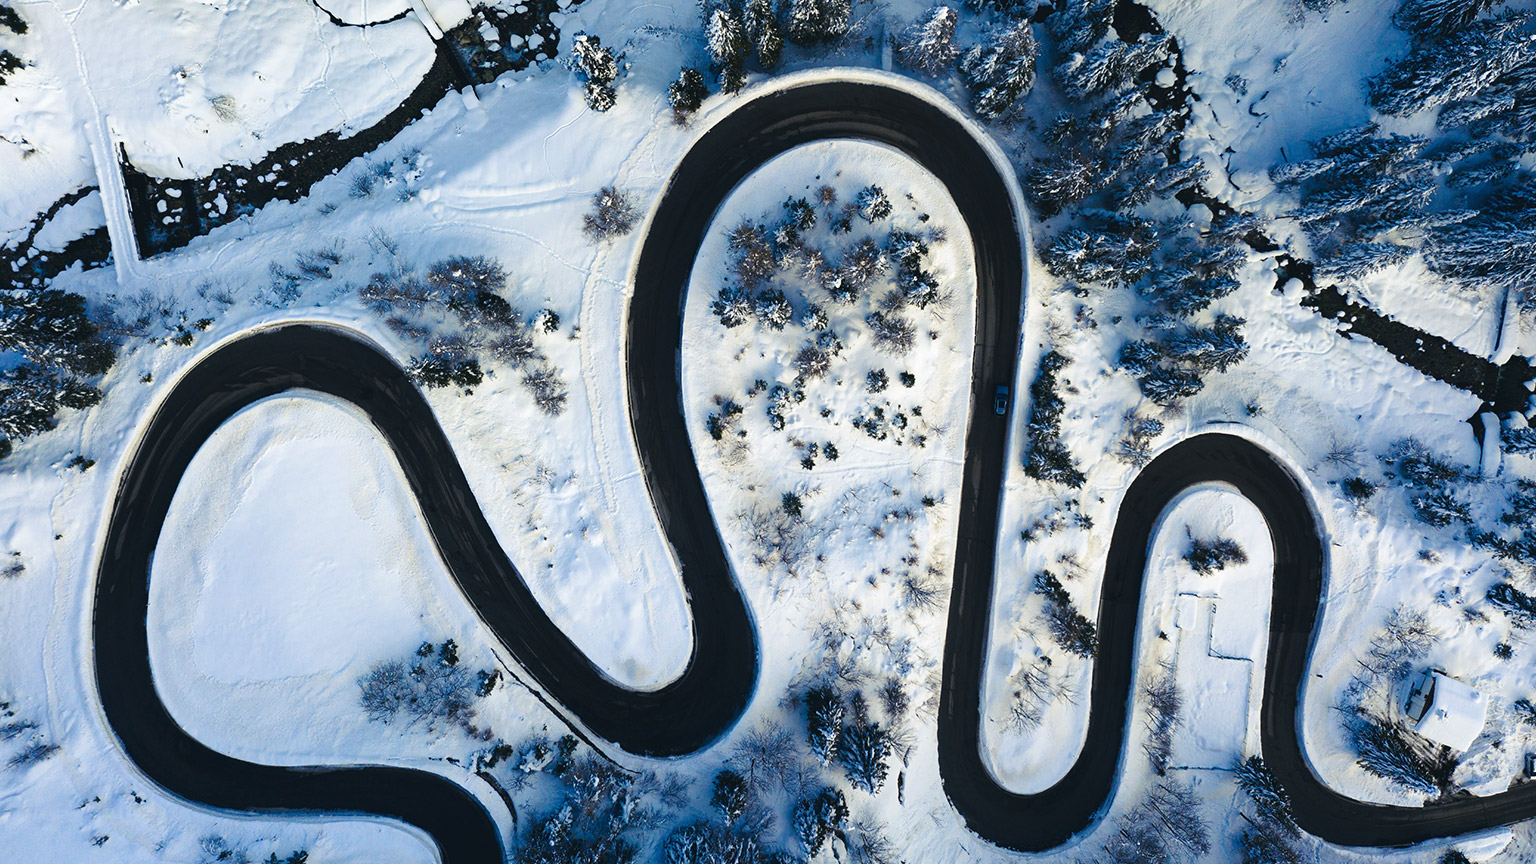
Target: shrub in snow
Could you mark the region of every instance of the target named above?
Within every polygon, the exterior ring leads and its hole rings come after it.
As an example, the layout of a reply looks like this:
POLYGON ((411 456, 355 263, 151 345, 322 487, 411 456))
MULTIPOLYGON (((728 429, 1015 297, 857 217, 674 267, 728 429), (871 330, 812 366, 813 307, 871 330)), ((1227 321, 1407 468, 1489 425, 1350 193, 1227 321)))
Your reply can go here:
POLYGON ((754 302, 754 312, 757 318, 770 329, 776 331, 782 330, 793 318, 793 309, 782 291, 776 288, 772 288, 759 293, 754 302))
POLYGON ((1153 271, 1154 264, 1152 256, 1158 245, 1157 231, 1152 223, 1134 218, 1094 211, 1089 214, 1085 227, 1063 231, 1042 252, 1042 258, 1048 270, 1059 278, 1087 283, 1100 283, 1112 287, 1123 287, 1133 284, 1153 271))
POLYGON ((1500 443, 1504 452, 1511 454, 1536 454, 1536 429, 1528 426, 1516 426, 1506 425, 1501 434, 1500 443))
POLYGON ((805 697, 808 742, 812 753, 824 767, 835 758, 845 712, 845 705, 841 695, 830 687, 823 685, 810 689, 805 697))
POLYGON ((521 381, 528 389, 539 409, 549 416, 557 416, 563 412, 568 396, 566 385, 559 373, 553 367, 541 366, 525 373, 521 381))
POLYGON ((716 70, 743 65, 751 49, 740 17, 728 7, 715 6, 707 11, 704 30, 706 50, 716 70))
POLYGON ((785 785, 797 774, 799 760, 792 736, 783 729, 770 725, 760 725, 745 735, 733 749, 732 762, 744 769, 748 787, 757 790, 765 789, 770 783, 785 785))
POLYGON ((476 689, 472 675, 458 665, 456 652, 434 652, 433 646, 427 642, 408 663, 394 660, 377 663, 359 679, 360 702, 370 720, 388 723, 403 714, 408 722, 423 721, 431 726, 441 719, 457 724, 466 724, 473 717, 472 700, 476 689))
POLYGON ((1152 441, 1163 432, 1164 426, 1160 420, 1148 417, 1137 417, 1133 415, 1129 419, 1129 423, 1125 437, 1121 439, 1117 456, 1123 461, 1137 467, 1145 466, 1150 459, 1152 441))
POLYGON ((23 35, 27 33, 28 26, 23 18, 9 5, 0 5, 0 26, 9 29, 16 35, 23 35))
POLYGON ((1372 640, 1362 664, 1366 669, 1395 681, 1407 675, 1415 662, 1424 657, 1440 635, 1432 626, 1423 611, 1403 606, 1393 608, 1386 618, 1381 631, 1372 640))
POLYGON ((884 369, 871 370, 866 377, 866 390, 871 393, 880 393, 887 389, 889 381, 888 376, 884 369))
POLYGON ((1166 367, 1159 367, 1138 378, 1139 387, 1144 396, 1159 405, 1168 406, 1197 393, 1204 387, 1203 382, 1195 372, 1166 367))
POLYGON ((847 804, 841 791, 831 787, 824 787, 819 791, 802 799, 795 807, 792 817, 792 827, 807 858, 813 858, 821 851, 827 840, 846 826, 849 815, 847 804))
POLYGON ((83 297, 54 289, 10 289, 0 289, 0 352, 14 352, 17 361, 0 373, 0 458, 10 452, 13 443, 54 426, 54 416, 60 408, 82 409, 100 402, 101 392, 83 379, 107 372, 115 358, 115 349, 102 338, 96 325, 87 316, 83 297))
POLYGON ((1536 705, 1529 699, 1523 698, 1515 701, 1511 706, 1518 720, 1524 725, 1536 727, 1536 705))
POLYGON ((586 101, 590 109, 601 112, 610 109, 616 102, 616 90, 611 86, 616 79, 619 69, 617 59, 609 49, 603 48, 599 37, 585 34, 577 34, 572 45, 571 65, 586 87, 586 101))
POLYGON ((967 52, 960 65, 970 93, 973 110, 983 119, 991 121, 1012 115, 1017 101, 1031 89, 1035 81, 1037 48, 1029 19, 1012 22, 967 52))
POLYGON ((694 68, 685 68, 680 71, 678 79, 668 85, 668 98, 674 113, 674 117, 679 123, 683 122, 701 107, 703 101, 708 95, 708 89, 701 72, 694 68))
POLYGON ((43 741, 36 741, 22 749, 10 758, 7 764, 13 768, 24 767, 44 761, 57 754, 61 749, 58 745, 43 741))
POLYGON ((881 187, 877 185, 870 185, 861 190, 856 197, 856 205, 858 213, 866 222, 873 223, 889 217, 892 211, 892 205, 881 187))
POLYGON ((876 348, 886 353, 898 356, 909 352, 915 343, 916 327, 911 321, 900 315, 888 315, 878 310, 869 314, 865 319, 874 337, 876 348))
POLYGON ((755 837, 723 831, 718 827, 704 823, 680 827, 673 831, 662 844, 660 860, 663 864, 743 864, 771 860, 772 852, 761 849, 755 837))
POLYGON ((456 350, 443 350, 430 353, 414 359, 407 370, 414 379, 429 388, 442 388, 453 386, 469 389, 482 383, 484 376, 478 361, 472 357, 466 357, 456 350))
POLYGON ((785 31, 789 42, 803 46, 836 42, 846 35, 851 24, 852 0, 788 0, 785 10, 785 31))
POLYGON ((1350 730, 1352 743, 1357 755, 1357 763, 1368 772, 1408 789, 1426 795, 1434 795, 1439 791, 1433 774, 1435 767, 1409 738, 1407 733, 1392 722, 1367 714, 1362 714, 1352 725, 1350 730))
POLYGON ((897 60, 905 67, 926 75, 939 75, 951 67, 960 53, 954 42, 955 29, 959 14, 952 7, 940 5, 933 8, 913 22, 896 38, 894 52, 897 60))
POLYGON ((1246 553, 1237 542, 1228 538, 1219 538, 1212 540, 1203 540, 1190 536, 1190 549, 1183 557, 1198 574, 1207 575, 1222 570, 1229 564, 1241 564, 1249 561, 1246 553))
POLYGON ((724 327, 733 328, 745 323, 753 318, 755 313, 754 305, 748 293, 738 285, 730 285, 722 289, 711 304, 710 309, 724 327))
POLYGON ((1377 487, 1364 477, 1355 476, 1342 481, 1341 486, 1345 499, 1358 511, 1364 508, 1366 504, 1374 495, 1377 487))
POLYGON ((613 186, 601 188, 592 198, 593 211, 583 217, 583 232, 590 240, 606 240, 627 234, 633 227, 637 217, 635 210, 626 197, 613 186))
POLYGON ((1019 731, 1029 731, 1039 727, 1049 706, 1060 700, 1074 701, 1075 693, 1071 681, 1066 675, 1056 672, 1049 657, 1042 656, 1037 660, 1026 661, 1008 679, 1013 698, 1009 706, 1008 726, 1019 731))

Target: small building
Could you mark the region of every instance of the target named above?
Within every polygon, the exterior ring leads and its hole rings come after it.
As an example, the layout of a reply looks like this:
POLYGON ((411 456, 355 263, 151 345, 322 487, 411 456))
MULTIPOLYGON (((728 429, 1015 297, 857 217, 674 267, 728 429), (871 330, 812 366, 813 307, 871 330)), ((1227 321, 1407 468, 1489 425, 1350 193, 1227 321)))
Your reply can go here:
POLYGON ((1480 691, 1437 670, 1427 670, 1409 691, 1405 709, 1410 728, 1425 738, 1460 751, 1466 751, 1482 731, 1486 719, 1487 697, 1480 691))

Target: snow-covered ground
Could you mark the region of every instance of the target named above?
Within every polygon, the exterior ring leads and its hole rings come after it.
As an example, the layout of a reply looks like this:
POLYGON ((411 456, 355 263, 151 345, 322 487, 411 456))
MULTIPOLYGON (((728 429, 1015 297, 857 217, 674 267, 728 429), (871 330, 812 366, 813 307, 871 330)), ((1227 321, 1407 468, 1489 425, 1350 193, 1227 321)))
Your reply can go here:
MULTIPOLYGON (((276 204, 125 272, 68 273, 54 284, 106 306, 153 313, 104 382, 105 402, 24 444, 0 466, 0 552, 26 569, 0 581, 0 699, 61 752, 34 767, 0 769, 0 846, 50 860, 199 861, 199 838, 219 833, 259 858, 309 847, 312 862, 430 860, 421 840, 400 827, 364 821, 245 820, 201 811, 152 788, 119 754, 94 705, 87 638, 95 549, 124 459, 152 406, 207 347, 267 322, 310 317, 354 328, 406 363, 417 350, 361 305, 355 291, 376 271, 425 268, 450 255, 490 255, 511 271, 506 298, 527 316, 550 308, 563 323, 536 343, 571 386, 564 415, 539 414, 515 371, 498 366, 471 397, 440 389, 428 394, 497 536, 553 619, 609 674, 630 686, 659 686, 681 671, 691 645, 687 608, 629 436, 620 369, 627 280, 642 231, 594 245, 579 230, 593 192, 614 183, 646 214, 690 142, 735 103, 716 95, 687 127, 672 123, 664 92, 681 64, 703 66, 695 3, 589 3, 561 14, 565 33, 594 32, 625 55, 617 108, 591 113, 568 73, 552 62, 480 87, 477 109, 451 94, 426 117, 298 202, 276 204), (334 271, 285 296, 269 273, 318 248, 340 253, 334 271), (419 172, 356 195, 354 178, 414 153, 419 172), (163 342, 178 321, 213 320, 190 349, 163 342)), ((874 145, 838 142, 799 148, 747 179, 717 215, 690 287, 682 362, 686 421, 715 514, 762 635, 763 671, 745 722, 705 754, 648 767, 692 778, 695 801, 740 738, 762 723, 792 724, 786 693, 834 670, 869 693, 893 678, 912 696, 911 751, 879 795, 850 792, 856 818, 880 820, 906 860, 1014 860, 968 834, 941 792, 932 729, 946 606, 916 601, 907 583, 945 588, 965 420, 974 278, 965 230, 942 189, 906 159, 874 145), (874 351, 858 310, 806 293, 785 331, 721 327, 708 311, 726 261, 725 234, 741 218, 777 220, 783 200, 831 185, 845 202, 870 182, 885 187, 901 228, 946 227, 927 264, 953 293, 948 303, 920 313, 917 347, 900 359, 874 351), (846 349, 774 433, 754 381, 791 384, 806 302, 823 304, 846 349), (802 497, 804 517, 788 524, 791 560, 764 566, 763 534, 788 491, 802 497), (721 447, 705 428, 719 395, 743 405, 750 450, 721 447), (910 425, 880 441, 850 426, 877 405, 910 425), (866 373, 887 370, 886 390, 867 392, 866 373)), ((357 701, 357 677, 374 664, 451 636, 470 668, 493 668, 497 652, 443 572, 387 449, 353 409, 301 393, 253 405, 213 436, 184 480, 155 563, 150 624, 157 685, 178 720, 211 747, 280 764, 386 762, 441 767, 485 747, 460 731, 369 723, 357 701)), ((1536 741, 1508 712, 1536 674, 1530 638, 1480 599, 1504 568, 1451 532, 1422 526, 1376 456, 1409 432, 1446 457, 1476 468, 1480 454, 1467 423, 1479 400, 1411 369, 1299 306, 1295 283, 1276 293, 1272 262, 1252 255, 1238 290, 1214 308, 1245 317, 1250 356, 1164 420, 1157 448, 1213 427, 1256 437, 1305 477, 1327 534, 1331 573, 1302 715, 1307 756, 1329 785, 1364 800, 1420 802, 1356 766, 1341 711, 1358 664, 1392 608, 1422 609, 1441 637, 1416 663, 1442 668, 1492 695, 1489 727, 1454 779, 1478 794, 1501 790, 1536 741), (1358 474, 1382 486, 1367 508, 1351 507, 1338 484, 1358 474)), ((54 199, 98 180, 87 133, 105 121, 140 165, 173 178, 259 157, 281 143, 368 125, 397 103, 431 61, 433 44, 415 17, 367 28, 335 28, 313 3, 186 3, 20 4, 33 29, 0 42, 33 63, 0 88, 0 236, 11 239, 54 199)), ((986 759, 1001 782, 1022 792, 1051 786, 1075 760, 1086 727, 1085 699, 1054 701, 1032 731, 1009 726, 1014 674, 1044 650, 1070 688, 1085 694, 1093 667, 1050 644, 1031 585, 1037 571, 1055 571, 1082 610, 1096 609, 1107 536, 1134 467, 1115 457, 1128 412, 1154 413, 1114 360, 1136 303, 1124 292, 1071 293, 1031 259, 1016 416, 1022 426, 1034 363, 1047 346, 1068 355, 1062 437, 1088 475, 1075 506, 1009 461, 984 703, 986 759)), ((1183 148, 1206 159, 1215 198, 1273 215, 1287 206, 1264 172, 1307 155, 1306 141, 1369 119, 1358 84, 1408 45, 1387 19, 1393 0, 1355 0, 1296 22, 1285 4, 1149 2, 1179 43, 1197 96, 1183 148)), ((1167 662, 1185 699, 1171 759, 1223 828, 1242 801, 1225 769, 1255 749, 1269 587, 1267 536, 1252 507, 1219 488, 1202 488, 1169 505, 1151 555, 1137 655, 1145 670, 1167 662), (1191 534, 1236 538, 1250 562, 1202 577, 1181 560, 1191 534)), ((1355 287, 1374 307, 1486 356, 1494 352, 1503 299, 1448 292, 1414 259, 1355 287)), ((477 720, 512 745, 564 732, 561 721, 511 682, 476 704, 477 720)), ((1139 695, 1111 819, 1151 785, 1139 695)), ((38 248, 55 248, 103 221, 103 197, 92 194, 48 226, 38 248)), ((347 22, 391 18, 408 3, 321 0, 347 22)), ((789 53, 789 75, 829 62, 876 66, 880 55, 855 43, 828 59, 789 53)), ((1524 861, 1533 843, 1528 826, 1486 838, 1482 855, 1524 861)), ((897 29, 927 4, 902 0, 860 19, 870 36, 897 29)), ((1105 821, 1060 856, 1089 854, 1111 829, 1105 821)), ((1502 477, 1534 476, 1533 459, 1506 457, 1502 477)), ((516 791, 520 807, 543 808, 538 784, 516 791)), ((1378 856, 1323 847, 1327 861, 1378 856)), ((0 741, 0 762, 25 742, 0 741)), ((964 101, 950 78, 936 92, 964 101)))

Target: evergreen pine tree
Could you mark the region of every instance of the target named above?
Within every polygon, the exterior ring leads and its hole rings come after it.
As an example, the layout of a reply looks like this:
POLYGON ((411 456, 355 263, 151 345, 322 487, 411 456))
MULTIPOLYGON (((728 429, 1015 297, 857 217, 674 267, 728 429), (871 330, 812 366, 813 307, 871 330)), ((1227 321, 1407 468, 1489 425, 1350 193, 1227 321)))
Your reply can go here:
POLYGON ((933 76, 940 75, 951 67, 959 53, 959 49, 954 45, 955 28, 958 21, 958 13, 952 7, 941 5, 935 7, 912 23, 898 38, 895 50, 896 58, 906 67, 922 74, 933 76))
POLYGON ((1018 99, 1027 93, 1035 82, 1038 47, 1033 36, 1032 25, 1027 19, 1013 22, 967 52, 960 67, 971 93, 972 105, 978 116, 990 121, 999 119, 1010 113, 1018 99))

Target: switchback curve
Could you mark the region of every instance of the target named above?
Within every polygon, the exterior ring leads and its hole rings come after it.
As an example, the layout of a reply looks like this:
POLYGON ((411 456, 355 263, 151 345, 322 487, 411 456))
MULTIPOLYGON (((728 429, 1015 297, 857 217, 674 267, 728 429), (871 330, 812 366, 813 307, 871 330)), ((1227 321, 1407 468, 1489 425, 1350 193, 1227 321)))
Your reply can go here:
MULTIPOLYGON (((106 715, 129 755, 149 776, 179 795, 214 806, 248 811, 335 810, 389 815, 420 827, 436 838, 445 861, 498 861, 502 847, 492 819, 471 795, 437 774, 393 768, 290 769, 249 764, 215 753, 180 731, 154 693, 145 633, 149 566, 163 519, 182 474, 203 441, 232 413, 261 398, 301 386, 356 403, 385 435, 416 496, 445 564, 487 625, 549 693, 594 733, 638 754, 676 755, 704 748, 736 723, 754 687, 757 667, 755 634, 705 498, 683 417, 679 378, 683 296, 697 251, 718 206, 738 181, 769 158, 797 144, 829 138, 869 139, 899 148, 937 176, 964 215, 975 248, 978 295, 971 405, 986 407, 993 386, 1015 380, 1023 283, 1021 215, 1014 212, 1006 181, 965 126, 937 107, 904 91, 874 84, 839 82, 791 87, 750 100, 706 132, 682 160, 653 216, 636 266, 625 348, 631 425, 656 512, 677 555, 694 622, 695 642, 685 673, 659 690, 631 691, 606 678, 543 613, 494 538, 431 411, 400 368, 374 348, 329 328, 293 324, 236 340, 200 361, 172 390, 151 420, 121 480, 99 566, 94 626, 97 681, 106 715)), ((939 756, 945 791, 973 831, 997 845, 1031 852, 1052 848, 1089 826, 1108 798, 1121 754, 1148 531, 1163 505, 1190 484, 1215 479, 1235 484, 1265 513, 1276 548, 1276 574, 1262 734, 1265 756, 1292 795, 1301 827, 1334 843, 1389 846, 1504 824, 1536 814, 1536 787, 1428 808, 1381 807, 1345 799, 1323 786, 1308 768, 1296 737, 1297 702, 1322 586, 1323 554, 1308 502, 1293 478, 1260 448, 1236 436, 1202 435, 1181 443, 1144 468, 1122 502, 1109 555, 1099 617, 1103 649, 1095 670, 1087 745, 1066 778, 1037 796, 1002 790, 980 760, 979 700, 991 601, 1008 424, 984 410, 973 414, 967 433, 954 578, 939 719, 939 756)))

